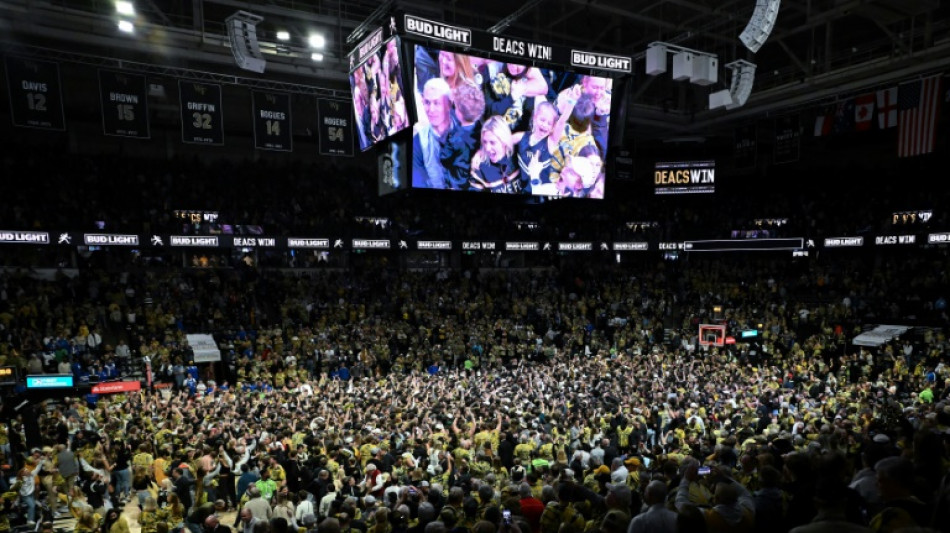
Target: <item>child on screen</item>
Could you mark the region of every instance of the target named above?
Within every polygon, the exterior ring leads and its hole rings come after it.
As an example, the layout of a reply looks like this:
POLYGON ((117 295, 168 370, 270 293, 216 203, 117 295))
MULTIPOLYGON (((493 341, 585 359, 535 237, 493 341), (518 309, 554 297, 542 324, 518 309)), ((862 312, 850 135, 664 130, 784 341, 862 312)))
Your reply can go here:
POLYGON ((561 132, 565 131, 565 126, 580 93, 579 89, 574 92, 574 98, 563 98, 558 102, 561 106, 560 113, 549 101, 543 101, 539 103, 531 119, 531 128, 529 132, 517 132, 513 134, 516 145, 516 160, 521 172, 529 181, 529 193, 534 194, 544 194, 546 184, 550 184, 552 154, 557 150, 561 132))

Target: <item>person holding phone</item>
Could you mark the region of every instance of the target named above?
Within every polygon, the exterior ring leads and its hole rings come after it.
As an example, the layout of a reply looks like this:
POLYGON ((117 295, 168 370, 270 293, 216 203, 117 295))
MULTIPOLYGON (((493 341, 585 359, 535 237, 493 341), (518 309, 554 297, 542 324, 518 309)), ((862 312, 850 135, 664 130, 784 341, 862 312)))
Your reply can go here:
POLYGON ((676 498, 675 502, 677 510, 681 510, 687 506, 691 505, 697 507, 709 506, 712 501, 712 493, 709 489, 704 481, 706 476, 699 476, 700 462, 694 458, 688 457, 683 462, 681 466, 682 478, 677 490, 676 498))
MULTIPOLYGON (((715 533, 737 531, 751 531, 755 524, 755 504, 751 494, 744 486, 731 478, 722 470, 716 467, 712 467, 706 477, 715 487, 714 495, 706 505, 695 505, 703 508, 703 515, 708 531, 715 533)), ((677 509, 681 511, 690 505, 690 489, 692 484, 696 482, 699 475, 699 461, 692 460, 684 473, 684 478, 677 489, 676 502, 677 509)))

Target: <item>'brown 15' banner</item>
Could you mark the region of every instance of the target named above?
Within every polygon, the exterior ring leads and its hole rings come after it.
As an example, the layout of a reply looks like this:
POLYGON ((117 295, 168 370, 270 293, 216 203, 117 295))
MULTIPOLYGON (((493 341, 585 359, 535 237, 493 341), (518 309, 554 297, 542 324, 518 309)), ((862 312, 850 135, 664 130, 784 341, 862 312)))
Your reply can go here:
POLYGON ((146 77, 129 73, 102 70, 98 71, 103 131, 105 135, 144 139, 150 138, 146 77))

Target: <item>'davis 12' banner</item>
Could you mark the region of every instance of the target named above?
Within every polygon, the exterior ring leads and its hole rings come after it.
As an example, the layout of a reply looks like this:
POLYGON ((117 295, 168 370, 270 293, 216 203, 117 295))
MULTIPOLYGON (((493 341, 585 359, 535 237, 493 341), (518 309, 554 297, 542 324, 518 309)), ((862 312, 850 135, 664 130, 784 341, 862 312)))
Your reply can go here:
POLYGON ((179 81, 181 119, 182 125, 182 142, 192 144, 223 145, 223 114, 220 85, 181 81, 179 81))
POLYGON ((59 67, 59 63, 7 56, 5 62, 12 118, 14 126, 52 130, 65 130, 65 125, 59 67))
POLYGON ((103 70, 98 71, 103 129, 104 135, 144 139, 150 138, 147 98, 146 76, 103 70))
POLYGON ((354 156, 354 133, 352 120, 353 114, 353 108, 351 103, 331 100, 317 99, 318 123, 318 134, 319 154, 324 155, 354 156))
POLYGON ((292 151, 292 131, 290 94, 254 91, 252 95, 252 105, 255 147, 261 150, 284 151, 292 151))

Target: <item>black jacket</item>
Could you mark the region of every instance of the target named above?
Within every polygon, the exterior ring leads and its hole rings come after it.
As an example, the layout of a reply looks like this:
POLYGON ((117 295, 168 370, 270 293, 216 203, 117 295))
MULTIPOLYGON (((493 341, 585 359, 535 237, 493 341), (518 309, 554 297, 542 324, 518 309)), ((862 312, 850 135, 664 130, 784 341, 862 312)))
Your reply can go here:
POLYGON ((183 475, 174 481, 174 491, 179 498, 180 501, 186 510, 190 510, 193 505, 193 501, 191 491, 192 486, 194 485, 194 481, 185 475, 183 475))

